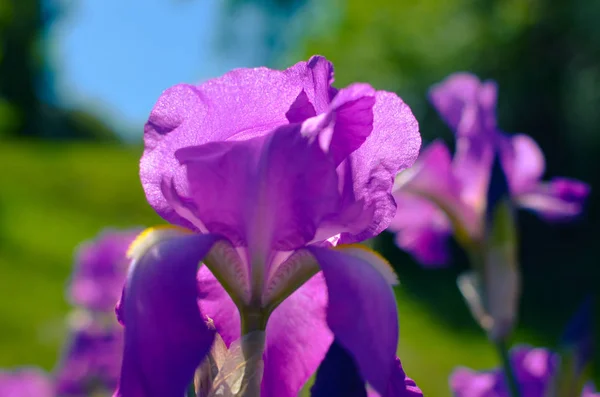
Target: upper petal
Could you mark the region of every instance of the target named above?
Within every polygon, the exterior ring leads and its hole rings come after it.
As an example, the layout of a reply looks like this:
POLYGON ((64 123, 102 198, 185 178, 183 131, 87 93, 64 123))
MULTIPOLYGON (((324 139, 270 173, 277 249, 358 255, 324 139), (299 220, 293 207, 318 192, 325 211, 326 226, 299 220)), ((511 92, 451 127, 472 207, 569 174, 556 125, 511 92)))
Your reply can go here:
POLYGON ((327 308, 327 323, 338 341, 354 358, 362 376, 373 388, 382 394, 386 392, 393 374, 398 337, 398 320, 394 295, 390 284, 395 281, 395 275, 387 263, 376 254, 361 248, 352 246, 335 249, 308 247, 321 267, 327 284, 329 300, 327 308))
POLYGON ((125 343, 120 382, 116 396, 131 397, 181 397, 193 379, 195 370, 209 350, 213 340, 214 332, 208 328, 196 302, 198 293, 196 279, 197 266, 217 239, 210 235, 194 235, 169 229, 147 233, 140 242, 138 239, 130 251, 134 257, 119 308, 120 316, 125 324, 125 343))
POLYGON ((539 183, 535 185, 527 191, 516 196, 516 200, 520 207, 534 211, 544 218, 552 221, 569 220, 581 214, 590 191, 589 185, 583 182, 566 178, 555 178, 549 182, 539 183))
POLYGON ((267 252, 271 250, 291 250, 302 246, 312 240, 322 219, 335 212, 338 201, 337 176, 333 161, 314 138, 324 126, 307 122, 303 125, 297 124, 280 127, 266 136, 245 141, 209 143, 201 146, 181 149, 175 155, 186 167, 190 193, 197 209, 198 217, 210 232, 222 234, 235 244, 249 246, 253 251, 267 252), (316 130, 316 134, 306 133, 306 129, 316 130))
POLYGON ((361 214, 368 217, 355 222, 357 226, 342 235, 342 242, 346 243, 365 240, 379 234, 389 225, 395 214, 395 204, 391 193, 395 177, 398 172, 412 166, 418 155, 421 142, 417 121, 408 106, 395 94, 383 91, 376 91, 373 109, 373 129, 362 145, 352 153, 349 158, 337 169, 345 174, 340 175, 342 198, 347 211, 361 214))
POLYGON ((319 273, 312 278, 281 303, 273 312, 268 321, 266 332, 265 366, 262 387, 262 397, 296 397, 302 387, 318 367, 333 340, 333 336, 326 323, 326 311, 328 299, 327 288, 323 274, 319 273))
POLYGON ((0 395, 7 397, 54 397, 55 393, 51 379, 47 374, 38 369, 32 368, 22 368, 12 371, 8 371, 0 370, 0 395))
POLYGON ((476 135, 492 131, 496 128, 495 112, 497 92, 496 84, 490 81, 482 82, 474 74, 459 72, 451 75, 441 82, 433 86, 428 93, 433 105, 450 127, 459 136, 476 135))
POLYGON ((174 86, 163 93, 153 109, 144 130, 145 150, 140 165, 140 174, 147 199, 158 213, 170 222, 190 227, 194 225, 175 211, 163 194, 161 186, 163 180, 173 180, 175 190, 188 197, 184 170, 175 159, 174 152, 181 148, 200 145, 210 142, 235 139, 240 140, 263 135, 288 122, 286 114, 300 93, 304 91, 308 99, 307 103, 314 107, 318 113, 323 112, 330 98, 330 85, 333 79, 333 67, 324 57, 313 57, 307 62, 301 62, 284 71, 272 70, 266 68, 238 69, 196 86, 184 84, 174 86))

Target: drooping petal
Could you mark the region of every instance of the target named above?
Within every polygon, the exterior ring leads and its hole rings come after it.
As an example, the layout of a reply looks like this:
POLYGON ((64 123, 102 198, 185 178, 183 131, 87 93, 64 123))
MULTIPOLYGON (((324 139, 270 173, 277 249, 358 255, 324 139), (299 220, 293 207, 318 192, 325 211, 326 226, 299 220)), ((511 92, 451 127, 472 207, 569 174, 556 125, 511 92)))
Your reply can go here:
POLYGON ((333 80, 333 67, 324 57, 313 57, 307 62, 301 62, 284 71, 271 70, 266 68, 238 69, 197 86, 183 84, 174 86, 163 93, 153 109, 144 130, 145 149, 140 166, 140 175, 148 201, 161 216, 172 223, 193 228, 192 223, 175 211, 163 194, 161 187, 163 180, 173 181, 175 190, 185 197, 189 197, 184 168, 179 165, 174 155, 177 150, 186 147, 197 146, 211 142, 229 140, 242 140, 263 135, 288 122, 286 114, 300 93, 304 91, 310 104, 320 113, 324 112, 330 99, 330 85, 333 80))
POLYGON ((267 337, 265 355, 265 368, 262 387, 262 397, 296 397, 304 384, 316 370, 326 353, 333 339, 332 333, 327 325, 326 316, 328 297, 327 288, 323 274, 319 273, 312 278, 281 303, 272 313, 267 325, 266 333, 267 337))
POLYGON ((540 183, 533 187, 530 191, 521 194, 516 197, 516 201, 520 207, 534 211, 544 218, 551 221, 559 221, 571 219, 580 215, 590 191, 590 187, 585 183, 580 181, 564 178, 555 178, 549 182, 540 183))
POLYGON ((130 250, 133 260, 119 308, 120 316, 125 325, 125 343, 120 382, 116 397, 181 397, 193 380, 194 372, 209 350, 213 340, 214 332, 208 328, 197 304, 198 293, 196 279, 197 267, 217 238, 211 235, 196 235, 172 229, 157 229, 138 238, 130 250))
POLYGON ((112 311, 120 296, 126 275, 128 262, 126 255, 128 247, 140 231, 136 230, 128 231, 113 231, 107 230, 94 240, 87 242, 79 248, 72 278, 69 288, 69 297, 72 303, 90 310, 101 311, 112 311))
POLYGON ((430 201, 443 211, 450 220, 458 240, 463 243, 466 239, 479 237, 482 233, 480 219, 473 208, 463 202, 461 195, 461 186, 454 176, 452 168, 450 153, 445 145, 441 141, 436 141, 428 146, 414 167, 399 175, 396 184, 396 191, 404 192, 421 197, 430 201))
POLYGON ((388 386, 388 388, 385 394, 381 395, 371 389, 368 390, 368 397, 423 397, 423 393, 413 380, 407 377, 398 358, 396 358, 396 364, 393 371, 391 380, 388 386))
MULTIPOLYGON (((518 385, 521 396, 525 397, 544 396, 549 389, 551 380, 557 368, 557 357, 548 350, 539 348, 532 348, 525 346, 518 346, 510 350, 510 360, 518 385)), ((467 368, 459 368, 454 371, 450 378, 450 388, 456 397, 509 397, 510 395, 503 372, 499 369, 488 371, 477 372, 467 368)))
POLYGON ((316 247, 307 248, 315 257, 323 272, 327 285, 329 300, 327 308, 327 323, 338 341, 355 359, 362 376, 374 389, 381 393, 385 393, 393 373, 398 336, 398 320, 394 295, 391 286, 395 281, 395 275, 387 263, 375 253, 362 248, 350 246, 331 249, 316 247))
POLYGON ((399 190, 393 194, 397 204, 396 216, 390 225, 389 230, 396 233, 396 242, 398 246, 412 254, 421 263, 428 266, 437 266, 447 264, 449 258, 448 247, 448 240, 452 231, 452 227, 446 215, 430 201, 399 190))
POLYGON ((206 266, 202 266, 199 270, 197 275, 198 291, 198 304, 202 313, 213 322, 217 332, 221 337, 227 346, 237 340, 241 337, 240 315, 238 309, 229 295, 206 266))
POLYGON ((368 219, 357 222, 362 227, 342 234, 341 243, 347 243, 361 241, 372 237, 382 232, 389 224, 394 217, 396 208, 391 192, 396 174, 400 171, 412 166, 418 155, 421 142, 417 121, 408 106, 395 94, 383 91, 376 91, 373 109, 373 129, 362 145, 350 155, 348 159, 337 170, 343 170, 345 175, 339 177, 342 182, 342 198, 348 210, 368 215, 368 219))
POLYGON ((33 368, 23 368, 11 371, 0 370, 0 395, 4 397, 54 397, 55 394, 53 385, 49 376, 41 370, 33 368))
POLYGON ((338 343, 335 340, 331 345, 317 372, 315 382, 311 389, 311 397, 367 397, 365 383, 361 376, 352 356, 338 343))

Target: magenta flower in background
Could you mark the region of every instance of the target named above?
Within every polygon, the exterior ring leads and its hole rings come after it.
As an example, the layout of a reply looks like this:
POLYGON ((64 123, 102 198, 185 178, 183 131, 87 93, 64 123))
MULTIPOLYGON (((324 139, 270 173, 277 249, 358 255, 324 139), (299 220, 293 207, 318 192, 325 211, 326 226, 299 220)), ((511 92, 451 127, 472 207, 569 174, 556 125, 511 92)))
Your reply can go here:
POLYGON ((120 373, 122 356, 124 332, 114 315, 114 309, 120 297, 127 271, 127 248, 138 234, 139 230, 118 231, 114 230, 106 230, 93 240, 87 241, 78 249, 71 281, 68 290, 69 301, 78 306, 70 314, 68 319, 69 335, 68 340, 61 353, 61 357, 51 375, 37 369, 26 369, 0 373, 0 397, 74 397, 107 396, 113 393, 117 385, 120 373))
POLYGON ((41 370, 33 368, 22 368, 11 371, 0 370, 0 396, 5 397, 55 397, 53 382, 50 377, 41 370))
POLYGON ((409 108, 394 94, 376 90, 365 84, 353 84, 341 90, 333 88, 333 66, 322 57, 314 57, 282 72, 263 68, 237 70, 197 86, 182 84, 166 90, 155 105, 145 129, 145 151, 141 161, 141 179, 149 202, 164 219, 183 228, 154 229, 139 238, 130 250, 134 260, 118 312, 125 325, 125 351, 118 395, 125 397, 180 397, 191 382, 197 367, 209 352, 216 332, 230 351, 241 350, 247 367, 241 387, 247 387, 246 395, 270 397, 294 396, 319 366, 334 338, 355 359, 361 378, 382 395, 388 396, 390 384, 396 382, 398 321, 392 287, 396 277, 385 261, 373 252, 353 246, 334 247, 339 243, 353 243, 375 236, 387 227, 396 212, 391 191, 395 173, 413 165, 421 143, 417 123, 409 108), (263 342, 250 346, 244 338, 263 334, 263 342), (197 270, 199 261, 206 265, 197 270))
POLYGON ((394 194, 398 207, 397 215, 390 227, 391 231, 397 232, 396 239, 398 245, 414 255, 423 265, 439 265, 448 262, 447 239, 452 232, 460 244, 466 247, 479 243, 485 238, 486 228, 487 195, 494 157, 498 155, 507 180, 511 199, 519 207, 532 210, 548 220, 564 220, 573 218, 581 213, 584 201, 590 191, 586 183, 564 178, 555 178, 548 182, 541 182, 545 167, 543 153, 531 137, 521 134, 510 136, 503 133, 497 128, 495 111, 497 92, 496 84, 490 81, 480 82, 476 76, 464 72, 452 75, 442 82, 432 87, 430 94, 431 101, 444 120, 456 132, 456 152, 453 159, 448 149, 442 142, 434 142, 426 148, 413 168, 399 176, 394 194))
POLYGON ((70 282, 68 296, 72 304, 92 311, 107 312, 114 313, 114 308, 120 297, 128 268, 128 260, 125 255, 128 247, 133 241, 140 231, 135 229, 126 231, 107 230, 101 233, 96 239, 84 243, 77 251, 72 278, 70 282))
POLYGON ((71 313, 70 322, 69 339, 63 350, 61 358, 54 371, 54 375, 57 395, 67 397, 85 397, 95 393, 111 394, 116 389, 120 373, 122 356, 124 333, 122 328, 115 318, 114 309, 120 298, 125 281, 128 268, 127 249, 140 232, 139 228, 124 231, 112 230, 105 230, 93 240, 85 242, 77 251, 72 278, 69 287, 69 298, 72 304, 79 306, 71 313))
POLYGON ((80 324, 73 327, 69 341, 63 350, 62 357, 53 374, 57 395, 61 397, 87 397, 95 394, 103 396, 110 396, 116 389, 120 373, 123 344, 123 329, 118 323, 108 324, 97 324, 90 318, 80 320, 80 324))
MULTIPOLYGON (((521 397, 562 397, 563 393, 556 393, 553 381, 559 367, 559 356, 546 349, 540 348, 532 348, 524 346, 520 346, 511 349, 511 363, 519 388, 521 397)), ((450 378, 450 387, 455 397, 510 397, 509 391, 505 381, 505 376, 501 370, 496 370, 480 372, 474 371, 467 368, 459 368, 453 372, 450 378)), ((583 385, 580 397, 599 397, 600 393, 596 393, 592 384, 583 385)))

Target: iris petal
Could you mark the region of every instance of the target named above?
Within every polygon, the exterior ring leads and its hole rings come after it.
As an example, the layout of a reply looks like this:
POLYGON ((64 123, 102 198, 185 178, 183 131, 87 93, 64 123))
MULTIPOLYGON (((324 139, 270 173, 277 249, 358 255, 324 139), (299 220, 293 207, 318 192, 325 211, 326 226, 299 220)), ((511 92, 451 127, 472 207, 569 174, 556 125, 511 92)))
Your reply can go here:
POLYGON ((214 332, 208 328, 196 302, 198 293, 196 281, 197 266, 218 238, 211 235, 197 235, 165 229, 146 234, 146 242, 138 240, 132 250, 134 256, 122 298, 118 308, 125 325, 125 343, 120 382, 116 397, 181 397, 193 379, 195 370, 209 350, 213 340, 214 332))
POLYGON ((340 247, 335 250, 317 247, 308 247, 320 265, 326 280, 329 297, 327 309, 327 323, 339 342, 354 358, 363 377, 378 392, 385 393, 392 376, 398 337, 398 321, 395 298, 390 283, 394 281, 390 275, 389 265, 378 255, 370 252, 366 254, 358 253, 355 247, 340 247))

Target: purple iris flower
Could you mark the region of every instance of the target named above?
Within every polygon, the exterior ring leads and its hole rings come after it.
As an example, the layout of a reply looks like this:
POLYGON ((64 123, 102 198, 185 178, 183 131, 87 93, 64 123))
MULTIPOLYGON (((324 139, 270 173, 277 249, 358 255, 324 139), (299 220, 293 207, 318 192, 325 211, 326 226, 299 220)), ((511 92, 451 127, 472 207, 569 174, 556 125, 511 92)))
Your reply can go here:
POLYGON ((6 371, 0 370, 0 396, 5 397, 55 397, 53 382, 50 377, 41 370, 32 368, 22 368, 11 371, 6 371))
MULTIPOLYGON (((546 349, 521 346, 511 349, 511 363, 519 388, 522 397, 563 397, 563 394, 557 392, 554 388, 553 380, 559 368, 559 356, 546 349)), ((467 368, 459 368, 454 371, 450 378, 450 387, 455 397, 510 397, 509 391, 505 381, 504 373, 500 369, 483 372, 477 372, 467 368)), ((599 397, 600 393, 596 393, 593 384, 588 384, 579 389, 581 397, 599 397)), ((568 396, 574 396, 568 392, 568 396)))
POLYGON ((398 320, 392 287, 396 277, 385 261, 372 251, 347 244, 373 237, 386 228, 396 212, 391 190, 396 172, 412 166, 420 146, 418 125, 408 106, 393 93, 378 91, 366 84, 354 84, 339 90, 332 87, 333 67, 326 59, 317 56, 281 71, 264 68, 238 69, 197 86, 181 84, 164 91, 145 126, 145 150, 141 162, 141 179, 149 202, 162 217, 180 228, 155 228, 142 235, 130 249, 133 261, 118 312, 125 326, 125 344, 122 374, 117 395, 125 397, 181 397, 208 353, 212 363, 218 361, 213 342, 216 333, 230 351, 241 351, 247 366, 242 385, 228 385, 234 388, 247 388, 246 396, 282 397, 295 396, 323 359, 334 338, 353 356, 363 380, 385 397, 395 375, 398 320))
POLYGON ((398 177, 394 195, 398 206, 397 214, 390 226, 391 231, 397 232, 396 239, 398 245, 411 253, 424 265, 441 265, 448 261, 447 242, 448 235, 453 233, 460 244, 467 248, 480 243, 485 237, 486 229, 487 195, 494 158, 498 154, 506 178, 512 202, 520 207, 533 210, 547 220, 561 220, 570 219, 580 214, 590 188, 585 183, 565 178, 555 178, 548 182, 541 182, 545 167, 543 152, 531 137, 521 134, 510 136, 497 129, 495 112, 497 93, 496 84, 490 81, 480 82, 476 76, 465 73, 456 73, 433 87, 430 92, 430 100, 446 122, 456 132, 456 152, 453 159, 446 145, 438 141, 429 145, 412 168, 398 177))

